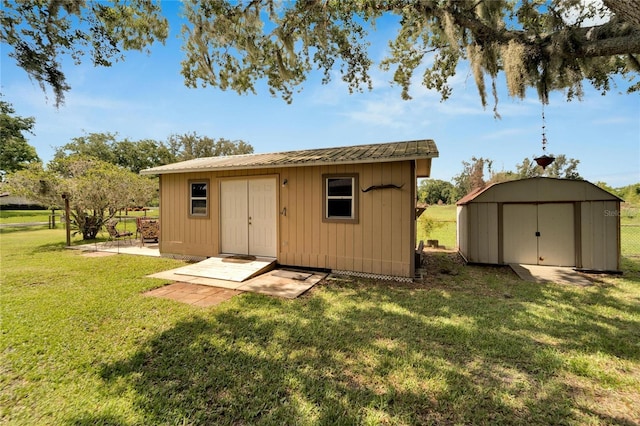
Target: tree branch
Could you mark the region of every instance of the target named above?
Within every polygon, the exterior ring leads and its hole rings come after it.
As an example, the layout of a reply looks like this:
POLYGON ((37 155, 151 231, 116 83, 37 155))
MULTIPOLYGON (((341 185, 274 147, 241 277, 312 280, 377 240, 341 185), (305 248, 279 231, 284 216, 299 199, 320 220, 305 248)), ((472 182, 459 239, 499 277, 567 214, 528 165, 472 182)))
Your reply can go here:
POLYGON ((640 54, 640 33, 628 36, 610 38, 594 41, 586 41, 580 44, 578 49, 570 55, 573 57, 582 58, 592 58, 616 55, 635 54, 640 54))

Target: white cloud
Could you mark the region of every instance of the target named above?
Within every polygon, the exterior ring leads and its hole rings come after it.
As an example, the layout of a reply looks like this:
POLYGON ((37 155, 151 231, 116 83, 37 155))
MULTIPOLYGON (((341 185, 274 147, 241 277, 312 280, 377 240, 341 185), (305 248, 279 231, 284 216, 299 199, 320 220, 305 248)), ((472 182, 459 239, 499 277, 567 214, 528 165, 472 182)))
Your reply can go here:
POLYGON ((584 27, 588 27, 600 25, 607 23, 612 18, 612 12, 603 4, 602 0, 581 0, 578 5, 572 7, 565 11, 562 15, 566 24, 572 25, 576 23, 580 17, 586 13, 593 15, 583 19, 581 26, 584 27))

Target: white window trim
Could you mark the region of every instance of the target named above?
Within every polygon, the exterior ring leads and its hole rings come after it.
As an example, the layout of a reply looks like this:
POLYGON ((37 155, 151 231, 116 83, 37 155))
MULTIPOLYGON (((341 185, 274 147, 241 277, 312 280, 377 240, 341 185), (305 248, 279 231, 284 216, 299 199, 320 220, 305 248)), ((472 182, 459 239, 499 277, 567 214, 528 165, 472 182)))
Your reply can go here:
POLYGON ((358 223, 358 174, 348 173, 346 174, 329 174, 323 175, 323 222, 338 223, 358 223), (329 179, 351 179, 352 187, 350 196, 329 196, 329 179), (351 200, 351 216, 329 216, 329 200, 351 200))
POLYGON ((189 180, 188 191, 189 189, 189 217, 198 218, 209 218, 209 209, 210 205, 209 201, 210 189, 210 181, 207 179, 203 179, 199 180, 189 180), (193 197, 193 184, 206 184, 206 195, 203 197, 193 197), (193 213, 193 201, 199 201, 204 200, 206 204, 206 211, 204 214, 200 213, 193 213))

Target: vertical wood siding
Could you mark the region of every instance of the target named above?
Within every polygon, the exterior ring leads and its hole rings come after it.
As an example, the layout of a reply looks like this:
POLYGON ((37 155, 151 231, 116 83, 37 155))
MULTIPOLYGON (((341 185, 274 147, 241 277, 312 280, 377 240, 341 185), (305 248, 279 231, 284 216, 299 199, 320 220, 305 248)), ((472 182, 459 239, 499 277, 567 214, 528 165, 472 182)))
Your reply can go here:
POLYGON ((162 224, 161 253, 205 257, 219 254, 219 183, 221 179, 246 178, 269 175, 278 177, 278 202, 279 220, 278 263, 285 265, 345 270, 408 277, 413 276, 412 263, 415 244, 413 230, 415 204, 413 188, 416 184, 412 162, 401 162, 352 165, 327 166, 203 173, 169 174, 161 175, 161 203, 160 212, 162 224), (359 220, 357 224, 323 222, 322 175, 343 173, 359 173, 359 220), (210 178, 210 214, 208 219, 188 218, 188 180, 199 178, 210 178), (373 185, 403 185, 402 189, 375 190, 364 193, 360 190, 373 185))
POLYGON ((280 189, 280 209, 287 208, 287 216, 280 215, 280 239, 278 260, 280 264, 347 270, 397 276, 411 276, 411 259, 414 248, 411 223, 415 206, 411 195, 413 182, 411 162, 295 168, 282 169, 280 179, 287 179, 288 184, 280 189), (357 224, 323 222, 322 199, 322 175, 327 174, 336 174, 359 173, 359 220, 357 224), (363 193, 361 189, 385 184, 405 185, 399 190, 393 189, 375 190, 363 193))
POLYGON ((192 173, 190 174, 170 174, 161 176, 161 187, 160 208, 161 228, 160 249, 161 253, 173 254, 186 256, 205 257, 217 254, 217 241, 214 237, 214 225, 217 225, 218 211, 216 202, 217 192, 212 190, 216 185, 210 173, 192 173), (196 179, 210 179, 209 198, 209 218, 189 218, 189 180, 196 179))

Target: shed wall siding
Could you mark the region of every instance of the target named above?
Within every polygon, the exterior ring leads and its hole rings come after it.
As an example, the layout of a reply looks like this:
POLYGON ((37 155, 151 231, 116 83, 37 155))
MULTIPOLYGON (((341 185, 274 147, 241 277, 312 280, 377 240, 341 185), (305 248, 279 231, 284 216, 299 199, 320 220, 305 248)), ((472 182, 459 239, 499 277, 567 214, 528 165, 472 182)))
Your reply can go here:
POLYGON ((280 188, 280 209, 287 208, 287 216, 280 215, 280 239, 278 260, 280 264, 344 270, 399 276, 412 276, 411 263, 414 245, 411 222, 414 218, 414 205, 411 188, 414 183, 412 167, 410 162, 384 163, 344 166, 330 166, 282 169, 281 180, 287 179, 287 185, 280 188), (322 175, 327 174, 336 174, 359 173, 359 189, 365 189, 373 185, 393 184, 404 185, 402 189, 385 189, 359 193, 359 220, 357 224, 341 223, 323 223, 322 218, 322 175))
POLYGON ((457 206, 456 233, 456 237, 457 245, 459 251, 467 261, 471 261, 469 258, 469 251, 468 242, 469 238, 468 223, 469 218, 468 213, 469 208, 465 205, 461 206, 457 206))
POLYGON ((619 217, 617 214, 620 210, 620 203, 617 201, 590 201, 592 202, 581 202, 581 241, 582 267, 586 269, 603 270, 619 270, 619 248, 620 244, 619 227, 619 217))
POLYGON ((194 174, 182 175, 178 174, 161 176, 160 214, 161 220, 160 252, 186 256, 205 257, 217 254, 217 239, 213 238, 214 231, 217 231, 218 213, 216 200, 217 191, 212 190, 217 187, 210 173, 192 173, 194 174), (188 216, 189 203, 188 182, 195 179, 210 179, 209 212, 209 218, 193 218, 188 216))
POLYGON ((458 237, 461 245, 465 251, 461 250, 466 259, 470 262, 477 263, 498 263, 498 247, 499 243, 498 238, 498 207, 496 203, 474 203, 462 207, 459 213, 459 218, 464 216, 466 225, 464 225, 460 228, 461 233, 458 237))
POLYGON ((473 249, 478 262, 483 263, 498 263, 498 207, 497 203, 479 203, 474 205, 476 212, 471 216, 475 218, 475 229, 472 235, 470 235, 471 240, 470 245, 473 249))
POLYGON ((205 257, 219 255, 219 181, 224 179, 270 175, 278 177, 278 263, 285 265, 334 269, 408 277, 412 276, 412 265, 415 241, 413 227, 415 203, 412 187, 416 184, 411 160, 402 162, 331 166, 300 167, 243 171, 193 173, 161 175, 161 207, 162 233, 160 248, 163 254, 205 257), (359 219, 358 224, 340 223, 323 223, 323 211, 322 175, 342 173, 359 173, 359 219), (199 178, 210 178, 210 213, 208 219, 188 218, 188 180, 199 178), (360 191, 373 185, 403 185, 402 189, 373 190, 365 193, 360 191))

